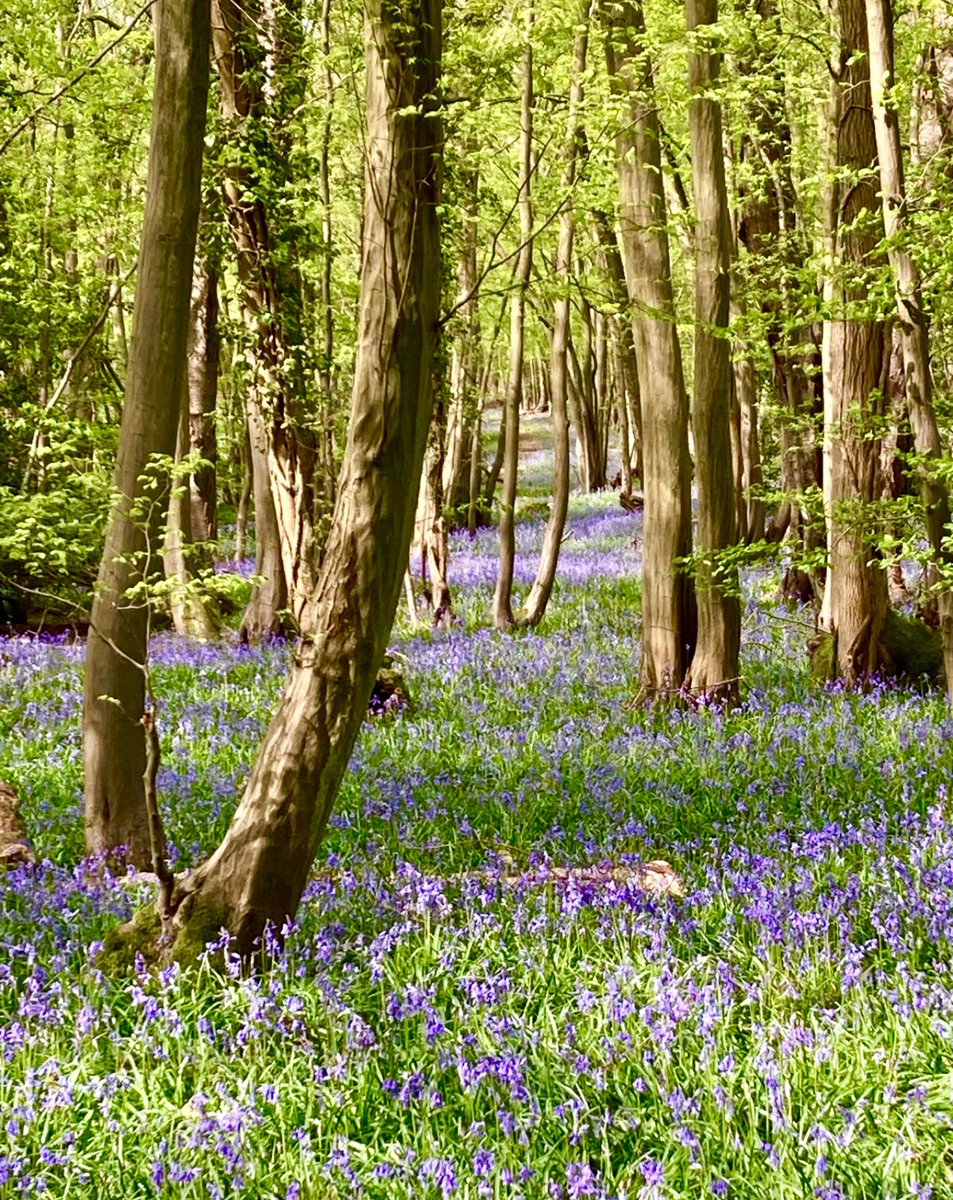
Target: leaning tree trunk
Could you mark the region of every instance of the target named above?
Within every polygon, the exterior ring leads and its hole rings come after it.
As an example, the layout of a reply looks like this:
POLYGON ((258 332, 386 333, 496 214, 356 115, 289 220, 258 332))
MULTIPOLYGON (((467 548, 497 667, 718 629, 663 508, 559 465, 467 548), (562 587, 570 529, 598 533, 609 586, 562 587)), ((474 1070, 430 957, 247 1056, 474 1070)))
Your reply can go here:
POLYGON ((628 126, 618 137, 621 225, 642 409, 644 490, 642 699, 650 699, 679 690, 694 649, 696 625, 693 582, 681 563, 691 552, 691 468, 688 444, 688 412, 672 287, 657 110, 651 69, 645 49, 646 32, 641 6, 634 0, 623 0, 608 7, 607 60, 612 86, 628 99, 628 126))
POLYGON ((573 189, 575 185, 577 156, 584 137, 580 116, 587 59, 591 0, 581 0, 576 26, 573 73, 570 89, 562 186, 564 194, 560 216, 560 227, 555 269, 561 292, 555 304, 549 376, 554 444, 553 485, 551 506, 535 580, 518 619, 520 625, 534 627, 542 620, 553 589, 568 508, 570 485, 570 457, 568 407, 568 350, 571 316, 570 292, 575 220, 573 189))
MULTIPOLYGON (((895 283, 906 395, 917 453, 922 457, 919 474, 926 529, 935 566, 948 569, 953 557, 946 542, 950 524, 950 504, 947 486, 935 469, 944 452, 934 407, 927 318, 923 310, 920 276, 916 261, 905 247, 908 219, 900 131, 896 106, 888 100, 888 89, 894 81, 893 21, 890 0, 866 0, 874 124, 880 170, 882 208, 890 263, 895 283)), ((941 583, 938 601, 948 697, 953 698, 953 594, 947 584, 941 583)))
POLYGON ((511 301, 509 371, 501 436, 503 443, 503 479, 499 521, 499 570, 492 608, 494 625, 499 629, 511 628, 516 623, 512 608, 512 588, 515 569, 515 511, 519 457, 519 425, 523 386, 526 296, 532 273, 532 231, 533 217, 531 191, 534 95, 532 39, 535 15, 534 0, 526 0, 526 27, 520 117, 521 132, 518 195, 521 243, 517 262, 515 288, 511 301))
POLYGON ((365 207, 359 340, 349 430, 333 518, 317 586, 303 610, 302 639, 288 683, 230 827, 212 858, 178 881, 172 899, 173 956, 189 959, 224 926, 244 954, 250 951, 269 920, 279 927, 295 914, 365 712, 395 614, 410 543, 419 476, 432 406, 432 367, 437 331, 440 278, 438 225, 440 137, 438 82, 441 17, 439 0, 367 0, 367 43, 365 207))
POLYGON ((717 86, 721 56, 712 49, 713 28, 718 20, 717 0, 686 0, 686 20, 693 47, 689 59, 689 108, 694 188, 696 265, 693 429, 698 497, 697 578, 698 631, 695 652, 685 679, 685 687, 694 697, 732 702, 737 698, 740 642, 740 605, 737 570, 724 562, 724 552, 736 542, 736 520, 730 432, 731 350, 728 327, 729 315, 731 240, 723 152, 721 106, 713 91, 717 86))
POLYGON ((162 486, 142 517, 135 511, 143 500, 142 478, 152 455, 173 456, 183 390, 190 295, 200 198, 201 170, 209 74, 209 0, 158 0, 155 10, 156 72, 145 211, 134 311, 134 333, 127 376, 115 480, 118 499, 111 512, 92 611, 85 675, 83 735, 84 740, 86 848, 90 855, 126 845, 137 865, 150 865, 152 856, 143 785, 146 751, 143 726, 149 604, 140 596, 130 599, 130 591, 161 566, 162 486))
POLYGON ((885 352, 883 324, 871 312, 864 271, 871 266, 882 232, 875 180, 877 151, 871 107, 864 0, 838 0, 839 31, 834 60, 831 109, 832 175, 825 207, 831 266, 825 286, 828 316, 824 323, 825 442, 825 504, 828 527, 829 566, 820 628, 833 637, 832 673, 854 686, 884 667, 882 640, 888 605, 886 574, 879 563, 871 527, 871 506, 878 495, 879 437, 875 434, 882 404, 882 379, 885 352))

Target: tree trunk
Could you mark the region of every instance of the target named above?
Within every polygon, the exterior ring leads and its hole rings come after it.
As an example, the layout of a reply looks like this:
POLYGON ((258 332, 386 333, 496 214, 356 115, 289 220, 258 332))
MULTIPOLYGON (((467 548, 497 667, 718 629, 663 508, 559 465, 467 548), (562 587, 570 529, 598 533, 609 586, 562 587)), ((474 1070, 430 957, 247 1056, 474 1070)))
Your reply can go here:
POLYGON ((535 580, 518 619, 521 626, 537 626, 542 619, 553 590, 568 506, 570 487, 570 457, 568 407, 568 350, 571 316, 570 294, 575 220, 573 191, 575 183, 577 155, 584 138, 580 115, 587 60, 591 0, 581 0, 576 23, 573 72, 570 88, 563 173, 561 187, 565 196, 560 214, 558 243, 555 270, 560 293, 555 304, 549 375, 554 448, 552 500, 535 580))
POLYGON ((288 629, 288 597, 287 578, 282 558, 281 539, 269 469, 266 434, 258 405, 249 397, 246 417, 254 506, 255 540, 255 575, 259 578, 242 618, 238 636, 244 642, 254 642, 279 635, 288 629))
POLYGON ((421 472, 415 525, 420 548, 422 581, 429 580, 429 594, 433 627, 451 623, 453 615, 452 596, 449 583, 449 529, 445 508, 446 504, 443 486, 448 432, 441 386, 437 383, 429 439, 421 472))
MULTIPOLYGON (((898 113, 888 94, 894 79, 893 19, 890 0, 866 0, 866 16, 869 45, 873 118, 880 171, 881 199, 889 259, 895 283, 906 397, 917 452, 924 460, 918 470, 927 533, 934 562, 942 577, 953 558, 946 543, 950 524, 950 504, 947 486, 934 468, 945 455, 934 408, 927 319, 923 310, 920 274, 915 260, 906 248, 908 227, 907 206, 898 113)), ((953 699, 953 595, 948 584, 941 582, 938 599, 948 698, 953 699)))
MULTIPOLYGON (((214 639, 218 632, 210 610, 194 586, 189 555, 194 548, 191 499, 188 477, 177 476, 173 481, 168 504, 168 519, 163 552, 163 562, 173 627, 180 636, 206 641, 214 639)), ((186 456, 189 449, 189 390, 187 384, 183 391, 175 455, 177 466, 186 456)))
POLYGON ((362 721, 394 618, 409 547, 419 478, 432 405, 432 369, 440 296, 439 232, 438 227, 440 135, 438 84, 441 16, 438 0, 367 0, 367 145, 360 330, 348 436, 334 513, 317 587, 303 610, 303 638, 286 688, 228 832, 211 858, 176 884, 173 955, 187 960, 223 927, 234 935, 239 952, 249 953, 269 920, 278 929, 295 914, 362 721))
POLYGON ((521 242, 516 271, 515 289, 511 298, 509 371, 505 403, 505 440, 503 444, 503 481, 499 523, 500 556, 498 577, 492 607, 495 628, 510 628, 516 623, 512 608, 512 588, 515 565, 515 511, 519 457, 519 425, 523 386, 526 296, 532 273, 532 236, 533 214, 531 193, 533 121, 534 113, 533 47, 532 41, 535 18, 534 0, 526 0, 526 23, 521 96, 520 123, 521 132, 518 194, 521 242))
POLYGON ((620 425, 623 432, 623 453, 622 457, 623 493, 630 496, 633 488, 632 474, 640 483, 642 476, 642 426, 641 401, 631 315, 624 266, 615 232, 605 212, 597 211, 593 214, 596 224, 596 233, 602 250, 614 304, 618 311, 613 320, 614 336, 616 340, 621 380, 619 403, 620 425))
POLYGON ((334 228, 332 224, 330 158, 332 116, 336 90, 331 60, 331 0, 321 0, 321 52, 324 60, 323 73, 325 110, 322 121, 319 178, 322 208, 322 255, 320 267, 320 297, 323 339, 319 373, 321 400, 319 467, 322 476, 321 487, 325 502, 329 507, 334 503, 335 470, 334 432, 335 384, 334 358, 335 352, 335 321, 332 293, 332 271, 334 256, 334 228))
POLYGON ((442 484, 444 500, 452 526, 456 528, 462 524, 469 499, 470 453, 476 406, 473 384, 477 345, 479 341, 477 243, 479 196, 479 172, 473 164, 478 152, 477 144, 470 138, 464 147, 468 165, 460 166, 460 188, 463 194, 463 243, 458 273, 458 311, 459 331, 453 339, 450 375, 450 410, 447 425, 447 442, 442 484))
POLYGON ((218 326, 218 272, 205 251, 196 264, 193 276, 190 334, 187 364, 189 450, 200 455, 204 464, 193 473, 191 491, 191 530, 194 541, 200 543, 214 540, 218 537, 217 518, 217 443, 215 419, 220 361, 221 338, 218 326))
POLYGON ((871 265, 881 234, 875 179, 877 152, 871 107, 864 0, 839 0, 836 11, 839 24, 834 60, 831 109, 832 169, 826 212, 831 268, 825 284, 826 309, 832 315, 824 321, 825 447, 825 504, 828 528, 829 566, 820 628, 834 638, 833 671, 851 687, 866 679, 885 665, 881 641, 887 613, 887 582, 873 542, 869 507, 877 497, 880 448, 876 430, 885 357, 883 324, 870 315, 864 269, 871 265))
POLYGON ((150 494, 146 518, 134 512, 144 499, 141 481, 151 455, 173 456, 183 391, 190 296, 200 197, 201 169, 209 73, 209 0, 181 3, 159 0, 155 8, 156 74, 146 202, 134 311, 134 333, 126 385, 115 482, 119 498, 110 516, 88 638, 84 699, 85 824, 87 852, 94 855, 124 844, 138 865, 151 865, 151 851, 143 782, 145 765, 144 708, 149 605, 141 596, 130 600, 129 590, 155 574, 160 561, 163 487, 150 494))
POLYGON ((730 702, 737 700, 740 644, 740 605, 737 570, 724 562, 723 553, 737 541, 730 432, 731 380, 731 347, 728 328, 729 313, 731 240, 724 166, 721 105, 713 93, 718 83, 721 56, 711 48, 718 16, 717 0, 686 0, 686 20, 692 47, 689 57, 689 118, 692 149, 696 259, 693 429, 698 502, 696 599, 698 607, 697 645, 684 684, 694 697, 730 702))
POLYGON ((628 99, 627 127, 618 137, 621 225, 642 408, 644 489, 644 534, 642 698, 649 699, 679 690, 695 646, 696 610, 692 580, 679 561, 691 554, 691 469, 688 444, 688 409, 676 323, 667 234, 667 218, 662 176, 658 118, 651 67, 645 49, 646 34, 641 5, 633 0, 623 0, 608 9, 607 59, 611 85, 628 99))
POLYGON ((249 509, 253 490, 253 473, 252 452, 247 417, 242 422, 243 430, 240 444, 241 466, 241 481, 236 512, 236 531, 234 555, 233 561, 237 564, 241 563, 245 557, 249 509))
MULTIPOLYGON (((242 312, 248 331, 249 399, 257 411, 258 447, 267 462, 291 621, 299 625, 307 598, 314 590, 319 553, 315 525, 320 490, 315 414, 309 409, 300 362, 300 328, 301 288, 294 241, 281 226, 280 215, 268 209, 262 196, 278 187, 288 171, 288 119, 300 103, 303 84, 292 33, 295 10, 251 0, 213 0, 213 49, 219 74, 223 117, 236 145, 250 148, 228 158, 225 197, 242 290, 242 312), (264 167, 255 156, 265 156, 264 167)), ((268 629, 277 622, 277 614, 264 612, 264 596, 254 595, 251 603, 258 615, 257 623, 249 617, 243 624, 249 632, 257 625, 268 629)))

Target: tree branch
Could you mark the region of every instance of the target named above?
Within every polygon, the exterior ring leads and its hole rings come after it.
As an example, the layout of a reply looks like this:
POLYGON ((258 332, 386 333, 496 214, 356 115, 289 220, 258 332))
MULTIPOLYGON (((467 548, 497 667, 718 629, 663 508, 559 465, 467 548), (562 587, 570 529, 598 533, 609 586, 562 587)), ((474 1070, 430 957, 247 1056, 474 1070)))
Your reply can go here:
POLYGON ((0 144, 0 155, 6 152, 19 135, 26 130, 43 111, 56 102, 87 75, 117 46, 128 36, 157 0, 148 0, 129 21, 117 37, 105 47, 73 77, 59 88, 47 99, 19 122, 0 144))

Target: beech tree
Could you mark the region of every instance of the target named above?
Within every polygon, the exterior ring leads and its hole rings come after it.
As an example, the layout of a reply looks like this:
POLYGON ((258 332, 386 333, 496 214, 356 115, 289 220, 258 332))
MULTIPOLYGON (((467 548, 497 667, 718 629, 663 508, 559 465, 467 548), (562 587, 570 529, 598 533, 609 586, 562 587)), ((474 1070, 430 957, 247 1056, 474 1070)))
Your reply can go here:
POLYGON ((152 456, 173 456, 184 394, 190 294, 200 201, 201 166, 209 79, 210 0, 158 0, 155 9, 156 71, 146 207, 144 215, 130 352, 115 480, 117 499, 111 512, 92 610, 86 661, 83 728, 86 846, 91 855, 125 845, 136 864, 150 866, 152 854, 143 783, 147 749, 143 729, 149 600, 133 590, 161 569, 162 525, 165 514, 162 480, 153 481, 153 495, 144 512, 136 511, 145 499, 143 480, 152 456))
POLYGON ((737 696, 740 641, 740 604, 737 587, 737 571, 726 567, 721 554, 737 540, 729 420, 731 389, 731 349, 728 332, 731 250, 720 102, 712 90, 717 86, 721 55, 711 46, 718 14, 717 0, 686 0, 687 27, 692 38, 689 60, 689 114, 693 166, 696 264, 693 427, 698 498, 697 577, 698 632, 694 654, 685 679, 685 688, 697 697, 730 700, 737 696))
POLYGON ((893 13, 890 0, 866 0, 866 16, 869 46, 873 118, 878 155, 882 208, 890 263, 894 278, 906 397, 917 451, 923 458, 918 471, 927 534, 934 563, 940 574, 938 602, 948 696, 953 700, 953 597, 948 578, 953 560, 947 540, 950 534, 950 500, 947 486, 937 468, 943 456, 943 444, 933 402, 933 387, 927 319, 924 309, 919 268, 903 240, 909 234, 907 202, 899 121, 888 92, 894 83, 893 13))
POLYGON ((825 501, 828 531, 828 570, 820 628, 833 637, 832 672, 852 685, 865 679, 884 666, 883 635, 888 610, 887 579, 878 557, 869 509, 877 494, 880 445, 876 421, 883 409, 884 323, 871 313, 865 276, 875 264, 875 254, 883 231, 876 184, 877 153, 871 104, 867 29, 863 0, 839 0, 835 10, 836 46, 833 60, 830 111, 831 160, 825 206, 828 270, 824 293, 829 314, 823 325, 825 501))
POLYGON ((693 582, 683 562, 691 552, 691 470, 688 441, 688 407, 675 314, 657 105, 651 64, 645 48, 645 25, 641 5, 633 0, 605 4, 607 61, 610 80, 622 102, 623 124, 617 139, 621 232, 632 317, 641 404, 644 487, 642 697, 648 700, 680 689, 695 646, 696 616, 693 582))
MULTIPOLYGON (((267 581, 256 589, 243 621, 243 634, 252 639, 280 630, 282 608, 288 607, 294 623, 299 622, 306 599, 314 587, 319 548, 316 542, 315 515, 322 496, 315 415, 309 403, 300 357, 301 284, 294 245, 281 226, 281 216, 269 202, 287 177, 290 148, 287 123, 304 92, 304 73, 296 51, 300 21, 296 6, 277 5, 259 0, 213 0, 213 50, 219 77, 222 113, 232 142, 225 171, 224 195, 241 285, 242 316, 246 325, 249 378, 247 408, 255 494, 257 572, 267 581)), ((332 333, 325 313, 326 358, 331 353, 332 333)))
POLYGON ((366 149, 359 341, 348 434, 335 507, 319 577, 302 610, 300 640, 289 679, 233 819, 218 850, 196 870, 176 880, 161 917, 173 957, 189 959, 224 928, 234 935, 239 952, 249 953, 269 920, 278 926, 294 916, 364 715, 392 624, 407 558, 433 396, 431 374, 438 329, 440 274, 438 207, 440 196, 441 130, 438 94, 442 19, 439 0, 366 0, 366 149))

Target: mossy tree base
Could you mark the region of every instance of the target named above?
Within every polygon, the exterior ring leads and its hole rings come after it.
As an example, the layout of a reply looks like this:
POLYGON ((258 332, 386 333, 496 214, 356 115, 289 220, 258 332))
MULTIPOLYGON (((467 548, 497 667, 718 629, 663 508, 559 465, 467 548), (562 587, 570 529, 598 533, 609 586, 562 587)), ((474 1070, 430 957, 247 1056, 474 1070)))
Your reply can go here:
MULTIPOLYGON (((943 652, 941 634, 917 618, 892 609, 888 611, 882 638, 882 647, 884 655, 884 674, 888 677, 915 683, 927 680, 933 685, 944 681, 943 652)), ((815 635, 808 644, 812 676, 821 683, 835 678, 836 644, 834 634, 821 632, 815 635)))
POLYGON ((150 969, 177 963, 184 967, 193 966, 206 952, 208 945, 218 939, 224 923, 224 913, 202 904, 199 896, 188 896, 170 919, 163 920, 155 903, 151 902, 140 907, 129 921, 121 924, 108 932, 96 965, 108 977, 118 977, 132 973, 139 963, 150 969))

